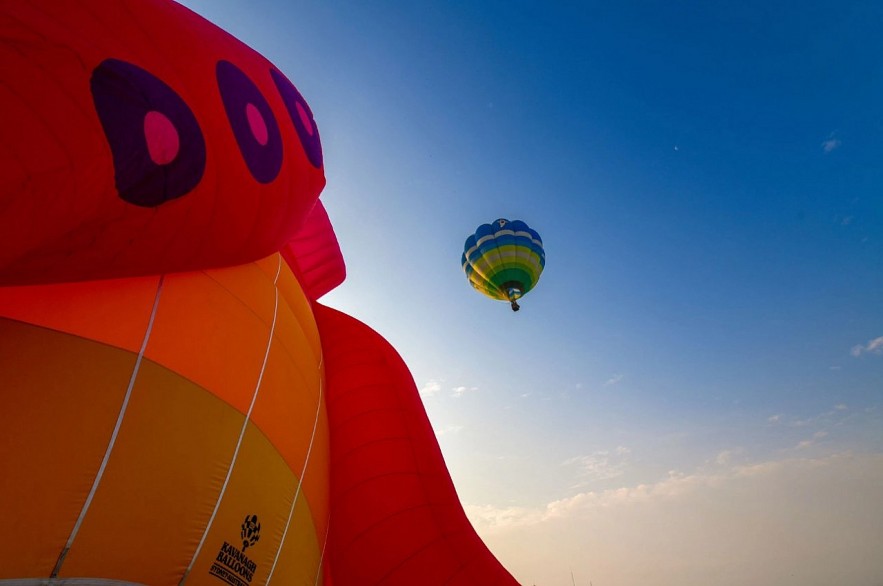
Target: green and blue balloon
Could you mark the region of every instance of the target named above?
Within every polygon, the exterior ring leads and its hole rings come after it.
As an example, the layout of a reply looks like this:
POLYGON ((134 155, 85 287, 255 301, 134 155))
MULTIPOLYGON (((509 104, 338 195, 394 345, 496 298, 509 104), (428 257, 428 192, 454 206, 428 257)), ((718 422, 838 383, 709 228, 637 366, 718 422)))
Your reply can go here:
POLYGON ((519 311, 517 300, 529 292, 537 283, 545 265, 545 256, 541 236, 523 221, 500 218, 491 223, 479 226, 475 233, 466 239, 461 262, 469 283, 478 291, 490 298, 510 302, 513 311, 519 311))

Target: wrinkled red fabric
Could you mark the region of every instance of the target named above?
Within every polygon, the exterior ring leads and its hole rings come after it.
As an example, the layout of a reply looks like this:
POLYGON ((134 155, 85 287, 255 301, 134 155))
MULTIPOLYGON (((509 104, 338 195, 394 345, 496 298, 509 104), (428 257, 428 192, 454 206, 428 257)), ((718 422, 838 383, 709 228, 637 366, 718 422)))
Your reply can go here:
POLYGON ((315 300, 337 287, 345 280, 346 272, 344 260, 333 228, 322 202, 318 200, 295 237, 282 249, 282 255, 296 275, 308 298, 315 300))
POLYGON ((470 586, 517 585, 516 581, 485 546, 466 517, 411 374, 398 353, 375 331, 352 317, 315 303, 315 315, 320 328, 327 381, 326 396, 330 429, 331 519, 326 557, 335 586, 414 586, 470 586))

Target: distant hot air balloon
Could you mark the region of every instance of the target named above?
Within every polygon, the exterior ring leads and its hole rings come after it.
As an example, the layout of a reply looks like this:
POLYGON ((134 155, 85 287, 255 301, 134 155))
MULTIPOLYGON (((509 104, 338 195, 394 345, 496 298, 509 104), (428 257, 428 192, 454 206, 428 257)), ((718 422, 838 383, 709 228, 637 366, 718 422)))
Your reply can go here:
POLYGON ((493 299, 509 301, 514 312, 520 309, 517 300, 531 290, 537 283, 545 265, 545 256, 541 236, 523 221, 500 218, 491 223, 479 226, 475 233, 467 238, 461 260, 463 268, 469 282, 476 290, 493 299))

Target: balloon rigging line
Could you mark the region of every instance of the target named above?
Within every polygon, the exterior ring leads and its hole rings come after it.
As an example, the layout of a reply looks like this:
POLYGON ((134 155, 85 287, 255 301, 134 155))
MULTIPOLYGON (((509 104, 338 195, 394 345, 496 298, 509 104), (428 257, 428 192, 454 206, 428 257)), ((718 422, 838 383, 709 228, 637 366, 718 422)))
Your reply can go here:
POLYGON ((281 270, 282 256, 278 256, 279 265, 273 283, 275 296, 273 317, 263 361, 250 404, 245 416, 233 455, 224 481, 212 512, 199 543, 188 566, 179 582, 179 586, 183 586, 193 568, 215 519, 232 475, 244 437, 262 382, 269 356, 277 320, 279 300, 278 280, 281 270))
POLYGON ((318 369, 320 371, 318 400, 315 418, 311 436, 303 467, 289 512, 284 531, 272 565, 269 572, 265 585, 270 583, 287 535, 306 472, 315 438, 323 399, 323 379, 321 375, 324 359, 320 358, 318 369))
POLYGON ((116 422, 103 458, 91 488, 64 548, 60 555, 49 578, 56 578, 70 550, 93 500, 104 473, 115 444, 132 392, 134 385, 140 370, 140 366, 152 331, 164 282, 164 275, 160 275, 153 304, 147 326, 116 422))
POLYGON ((323 541, 323 545, 322 550, 320 556, 316 577, 314 582, 314 586, 318 586, 320 577, 322 575, 322 571, 328 540, 331 514, 329 511, 326 527, 325 537, 323 541))

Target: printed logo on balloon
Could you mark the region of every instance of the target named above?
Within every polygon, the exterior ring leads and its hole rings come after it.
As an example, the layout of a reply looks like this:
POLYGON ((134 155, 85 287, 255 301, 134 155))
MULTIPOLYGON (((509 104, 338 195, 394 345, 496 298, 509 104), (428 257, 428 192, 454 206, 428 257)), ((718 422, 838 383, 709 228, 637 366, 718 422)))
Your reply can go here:
POLYGON ((222 545, 208 573, 232 586, 248 586, 251 582, 257 569, 257 564, 248 557, 244 551, 253 546, 259 541, 261 526, 257 515, 246 515, 241 527, 240 537, 242 542, 242 550, 226 541, 222 545))

